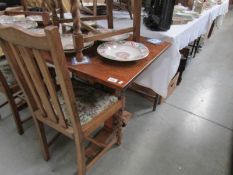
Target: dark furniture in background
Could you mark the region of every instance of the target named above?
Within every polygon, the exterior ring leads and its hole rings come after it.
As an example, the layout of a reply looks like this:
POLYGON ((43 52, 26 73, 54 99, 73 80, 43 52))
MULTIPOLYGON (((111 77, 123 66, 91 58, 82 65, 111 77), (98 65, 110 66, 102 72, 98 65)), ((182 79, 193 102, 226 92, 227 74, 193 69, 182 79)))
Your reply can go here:
POLYGON ((150 30, 157 31, 164 31, 169 30, 172 23, 172 19, 175 2, 175 0, 162 0, 164 1, 158 0, 151 0, 150 3, 147 4, 150 6, 145 7, 145 11, 147 14, 144 18, 144 23, 150 30))

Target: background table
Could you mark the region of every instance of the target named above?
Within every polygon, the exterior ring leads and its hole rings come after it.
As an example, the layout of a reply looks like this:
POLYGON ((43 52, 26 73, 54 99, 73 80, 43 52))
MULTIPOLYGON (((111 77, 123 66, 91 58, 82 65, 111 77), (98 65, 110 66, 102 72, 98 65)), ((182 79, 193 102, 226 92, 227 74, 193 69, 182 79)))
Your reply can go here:
MULTIPOLYGON (((218 16, 225 15, 228 11, 229 4, 229 0, 225 0, 221 5, 217 5, 203 12, 200 17, 186 24, 182 25, 172 25, 169 31, 163 32, 157 32, 148 30, 142 23, 141 26, 141 35, 146 37, 153 38, 158 38, 164 40, 169 41, 173 44, 166 52, 161 55, 159 59, 155 61, 152 65, 139 76, 136 81, 139 84, 150 88, 163 97, 167 97, 168 86, 171 80, 177 72, 180 61, 181 56, 179 52, 182 48, 186 47, 188 44, 196 39, 201 35, 207 33, 211 24, 218 16)), ((128 26, 132 26, 132 22, 129 18, 128 12, 114 12, 114 28, 122 28, 128 26)), ((99 24, 103 26, 107 26, 105 21, 100 21, 99 24)))

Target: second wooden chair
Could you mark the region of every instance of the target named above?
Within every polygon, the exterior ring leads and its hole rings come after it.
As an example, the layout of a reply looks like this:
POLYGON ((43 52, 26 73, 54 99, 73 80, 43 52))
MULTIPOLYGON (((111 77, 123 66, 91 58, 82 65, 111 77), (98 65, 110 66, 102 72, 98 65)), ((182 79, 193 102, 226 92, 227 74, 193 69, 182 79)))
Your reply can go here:
POLYGON ((23 124, 31 118, 32 117, 28 117, 23 120, 24 119, 21 119, 19 112, 26 107, 27 107, 27 105, 21 90, 17 83, 16 82, 14 77, 12 73, 8 63, 6 59, 4 58, 3 57, 0 61, 0 92, 4 94, 7 100, 8 101, 6 101, 0 105, 0 108, 4 107, 5 105, 9 104, 9 105, 11 109, 13 118, 15 122, 17 130, 20 135, 24 133, 23 124))

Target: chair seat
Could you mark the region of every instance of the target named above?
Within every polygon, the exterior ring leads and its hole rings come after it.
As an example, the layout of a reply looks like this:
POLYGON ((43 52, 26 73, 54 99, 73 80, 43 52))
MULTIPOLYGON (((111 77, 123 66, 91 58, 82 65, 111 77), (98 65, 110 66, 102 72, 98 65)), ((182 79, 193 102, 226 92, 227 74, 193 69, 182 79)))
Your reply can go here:
POLYGON ((8 85, 11 86, 17 83, 16 82, 16 81, 14 76, 12 72, 9 64, 7 60, 8 59, 2 58, 4 59, 0 59, 0 70, 5 78, 8 85))
MULTIPOLYGON (((82 82, 75 80, 76 81, 72 81, 74 91, 76 100, 76 103, 80 119, 81 125, 83 125, 91 121, 94 117, 98 116, 101 112, 105 110, 110 106, 118 101, 118 98, 115 96, 105 92, 99 89, 97 89, 92 86, 86 84, 82 82)), ((68 125, 72 126, 71 125, 70 117, 65 104, 63 96, 61 92, 62 91, 58 91, 58 96, 61 107, 68 125)))

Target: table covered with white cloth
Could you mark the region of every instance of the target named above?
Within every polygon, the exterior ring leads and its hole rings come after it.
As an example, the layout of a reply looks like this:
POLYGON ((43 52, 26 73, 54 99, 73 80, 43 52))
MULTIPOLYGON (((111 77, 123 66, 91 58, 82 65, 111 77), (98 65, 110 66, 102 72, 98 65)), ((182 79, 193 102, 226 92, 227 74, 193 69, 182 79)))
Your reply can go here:
MULTIPOLYGON (((169 41, 173 44, 166 52, 162 54, 158 60, 157 60, 137 78, 135 82, 143 86, 150 88, 160 95, 166 98, 168 90, 168 86, 171 80, 175 75, 178 69, 180 61, 181 56, 179 51, 193 41, 203 34, 207 33, 212 22, 219 16, 224 15, 228 12, 229 0, 225 0, 221 5, 217 5, 207 10, 203 11, 200 17, 186 24, 180 25, 172 25, 169 31, 163 32, 159 32, 151 31, 144 26, 143 22, 141 22, 141 36, 151 38, 155 38, 163 40, 169 41)), ((118 28, 116 29, 132 26, 132 20, 130 20, 128 13, 122 12, 114 12, 114 28, 118 28)), ((100 21, 98 25, 106 26, 106 21, 100 21)))

